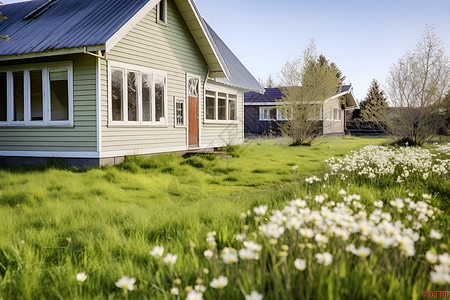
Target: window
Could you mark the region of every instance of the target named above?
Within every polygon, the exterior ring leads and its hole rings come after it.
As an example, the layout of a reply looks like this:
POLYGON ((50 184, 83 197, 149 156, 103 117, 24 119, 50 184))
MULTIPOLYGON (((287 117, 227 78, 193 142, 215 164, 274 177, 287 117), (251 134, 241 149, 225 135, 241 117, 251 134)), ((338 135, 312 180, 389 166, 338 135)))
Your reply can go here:
POLYGON ((0 72, 0 122, 7 122, 7 73, 5 72, 0 72))
POLYGON ((218 120, 226 120, 227 118, 226 112, 227 113, 226 109, 227 99, 226 100, 227 95, 224 93, 218 93, 218 120))
POLYGON ((229 95, 228 100, 228 112, 229 120, 237 120, 237 96, 235 95, 229 95))
POLYGON ((145 122, 150 122, 152 119, 152 107, 151 98, 152 92, 151 79, 151 75, 149 74, 142 74, 142 121, 145 122))
POLYGON ((272 121, 277 120, 279 113, 277 109, 273 107, 260 107, 260 120, 263 121, 272 121))
POLYGON ((110 76, 111 80, 110 85, 110 123, 120 125, 128 124, 131 125, 166 125, 166 117, 167 111, 166 102, 166 74, 162 72, 140 67, 110 62, 110 76))
POLYGON ((112 99, 112 120, 115 121, 123 121, 122 107, 123 99, 123 74, 124 76, 123 70, 119 69, 113 69, 112 72, 112 93, 111 91, 112 99))
POLYGON ((156 7, 157 15, 157 22, 160 23, 167 24, 167 0, 161 0, 160 3, 158 3, 156 7))
POLYGON ((237 95, 233 94, 229 94, 221 92, 210 91, 206 90, 205 113, 206 120, 227 121, 233 121, 237 120, 237 95))
POLYGON ((175 127, 179 127, 186 126, 186 117, 185 113, 186 111, 185 106, 186 108, 186 103, 185 101, 181 99, 176 99, 178 98, 174 97, 175 107, 175 127))
POLYGON ((209 120, 215 120, 216 118, 215 96, 216 92, 206 91, 206 119, 209 120))
POLYGON ((2 125, 27 126, 47 126, 72 125, 73 121, 73 93, 72 70, 71 63, 65 62, 42 65, 28 65, 23 67, 17 66, 12 70, 4 71, 0 70, 0 122, 2 125))
POLYGON ((61 121, 68 120, 69 113, 68 96, 68 77, 67 70, 63 69, 49 69, 50 87, 50 94, 51 121, 61 121))
POLYGON ((341 118, 341 109, 334 109, 334 120, 339 120, 340 122, 341 118))

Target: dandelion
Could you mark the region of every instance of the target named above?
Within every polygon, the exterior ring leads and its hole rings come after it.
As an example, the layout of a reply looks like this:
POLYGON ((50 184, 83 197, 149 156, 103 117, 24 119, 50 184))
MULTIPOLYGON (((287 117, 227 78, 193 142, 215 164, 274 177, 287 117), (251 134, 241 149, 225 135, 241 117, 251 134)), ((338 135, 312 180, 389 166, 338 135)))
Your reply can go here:
POLYGON ((425 257, 428 263, 429 262, 431 264, 436 264, 438 260, 438 256, 430 251, 427 251, 425 257))
POLYGON ((294 265, 297 270, 302 271, 306 269, 306 261, 298 258, 294 261, 294 265))
POLYGON ((222 258, 224 263, 226 264, 230 264, 235 263, 238 261, 238 256, 235 249, 231 248, 224 248, 221 255, 222 258))
POLYGON ((203 300, 203 293, 195 291, 196 290, 193 290, 189 291, 187 295, 186 300, 203 300))
POLYGON ((261 216, 265 215, 268 209, 268 206, 266 205, 262 205, 258 207, 256 207, 253 209, 256 215, 261 216))
POLYGON ((251 294, 247 295, 245 295, 245 300, 261 300, 263 299, 263 295, 259 293, 256 291, 252 291, 251 294))
POLYGON ((206 291, 206 287, 204 285, 198 284, 199 285, 195 285, 194 290, 198 292, 203 293, 206 291))
POLYGON ((381 201, 376 201, 374 202, 374 206, 378 208, 383 208, 383 201, 379 200, 381 201))
POLYGON ((323 195, 316 195, 315 198, 315 202, 320 203, 318 204, 322 204, 324 202, 325 198, 323 195))
POLYGON ((237 241, 241 242, 246 238, 246 234, 236 234, 235 237, 237 241))
POLYGON ((169 264, 167 265, 172 266, 176 263, 178 256, 176 255, 174 255, 170 253, 168 253, 163 259, 164 263, 169 264))
POLYGON ((442 234, 439 232, 433 229, 431 229, 430 232, 429 236, 430 238, 440 240, 442 238, 442 234))
POLYGON ((258 252, 262 250, 262 246, 252 241, 246 241, 245 240, 244 245, 246 248, 256 252, 258 252))
POLYGON ((170 291, 170 294, 175 295, 179 295, 179 288, 177 287, 172 287, 170 291))
POLYGON ((126 292, 129 291, 133 291, 134 289, 134 285, 136 281, 136 279, 134 278, 129 278, 125 276, 124 276, 118 280, 115 284, 118 288, 120 288, 126 292))
POLYGON ((150 255, 157 259, 161 258, 163 256, 164 252, 164 247, 162 246, 156 246, 150 251, 150 255))
POLYGON ((369 248, 362 246, 357 249, 355 249, 351 252, 355 255, 360 257, 361 258, 365 258, 370 255, 371 251, 369 248))
POLYGON ((213 251, 212 251, 208 249, 209 250, 205 250, 204 252, 204 256, 208 259, 211 259, 212 258, 214 254, 213 251))
POLYGON ((211 281, 210 286, 216 289, 221 289, 227 286, 228 284, 228 278, 224 276, 219 276, 219 278, 215 278, 211 281))
POLYGON ((332 262, 332 255, 330 253, 326 252, 322 253, 317 253, 315 256, 319 264, 322 264, 326 266, 330 265, 332 262))
POLYGON ((80 282, 80 283, 85 281, 87 279, 87 275, 83 272, 81 272, 76 275, 76 280, 80 282))
POLYGON ((244 248, 240 250, 239 251, 239 257, 244 260, 255 260, 259 259, 259 255, 250 249, 244 248))

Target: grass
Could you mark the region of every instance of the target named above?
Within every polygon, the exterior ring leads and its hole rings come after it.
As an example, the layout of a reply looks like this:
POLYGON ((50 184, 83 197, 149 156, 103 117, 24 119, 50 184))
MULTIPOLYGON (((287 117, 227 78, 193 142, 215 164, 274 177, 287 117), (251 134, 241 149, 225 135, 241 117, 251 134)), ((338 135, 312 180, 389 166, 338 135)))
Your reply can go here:
MULTIPOLYGON (((217 231, 216 241, 219 249, 229 245, 242 224, 238 214, 258 205, 267 204, 272 208, 282 207, 287 200, 313 193, 335 193, 346 184, 337 182, 335 186, 324 188, 318 184, 308 186, 304 184, 304 179, 313 175, 319 176, 328 171, 324 160, 332 156, 341 157, 368 144, 382 144, 385 139, 349 138, 336 139, 310 147, 289 147, 274 140, 258 140, 247 143, 242 147, 229 147, 225 149, 234 157, 227 159, 206 155, 184 157, 168 154, 151 157, 130 157, 122 165, 88 170, 64 169, 60 167, 6 169, 0 170, 0 287, 0 299, 121 299, 125 295, 113 284, 122 276, 138 277, 137 290, 129 293, 127 297, 139 299, 168 298, 160 289, 170 288, 172 280, 179 276, 192 286, 198 276, 195 271, 196 257, 192 256, 189 247, 190 242, 195 243, 198 257, 206 247, 205 234, 213 229, 217 231), (180 254, 175 268, 170 269, 149 257, 149 249, 158 244, 164 245, 169 252, 180 254), (74 277, 79 272, 85 272, 89 278, 80 286, 74 277)), ((406 187, 399 186, 391 189, 382 189, 365 184, 361 186, 355 184, 350 187, 354 193, 360 193, 367 203, 377 199, 389 200, 405 193, 406 187)), ((345 282, 346 289, 358 288, 358 279, 351 275, 345 282)), ((405 287, 411 288, 410 283, 398 282, 398 291, 385 295, 403 295, 405 287)), ((326 293, 345 295, 343 291, 325 289, 326 293)), ((427 281, 421 278, 419 289, 425 290, 427 281)), ((322 299, 325 294, 311 294, 311 297, 322 299)), ((448 217, 443 224, 448 230, 448 217)))

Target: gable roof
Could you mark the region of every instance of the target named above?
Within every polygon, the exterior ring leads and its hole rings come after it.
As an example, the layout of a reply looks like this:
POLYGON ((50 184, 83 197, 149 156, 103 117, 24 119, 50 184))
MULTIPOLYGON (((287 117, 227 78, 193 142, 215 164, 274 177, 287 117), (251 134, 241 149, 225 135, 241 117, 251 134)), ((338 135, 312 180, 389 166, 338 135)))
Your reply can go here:
POLYGON ((206 28, 219 54, 219 58, 223 64, 226 68, 227 78, 217 78, 216 81, 222 83, 234 86, 240 88, 248 90, 264 92, 264 89, 261 85, 253 76, 242 63, 229 48, 217 34, 205 20, 203 20, 206 28))
MULTIPOLYGON (((246 92, 244 95, 244 105, 276 105, 283 104, 278 100, 281 100, 284 95, 279 88, 266 88, 264 94, 262 94, 255 92, 246 92)), ((350 83, 349 85, 343 85, 341 88, 341 92, 336 94, 329 98, 325 100, 325 101, 339 97, 344 96, 346 100, 346 107, 351 108, 359 107, 353 95, 353 87, 350 83)))
MULTIPOLYGON (((4 60, 45 55, 55 55, 59 53, 72 53, 83 52, 85 47, 90 51, 104 50, 109 51, 131 28, 135 24, 160 2, 159 0, 34 0, 0 5, 0 10, 8 19, 2 22, 0 26, 2 35, 8 35, 12 39, 8 42, 0 40, 0 60, 4 60)), ((226 77, 227 73, 212 41, 192 0, 174 0, 210 69, 211 77, 226 77)))

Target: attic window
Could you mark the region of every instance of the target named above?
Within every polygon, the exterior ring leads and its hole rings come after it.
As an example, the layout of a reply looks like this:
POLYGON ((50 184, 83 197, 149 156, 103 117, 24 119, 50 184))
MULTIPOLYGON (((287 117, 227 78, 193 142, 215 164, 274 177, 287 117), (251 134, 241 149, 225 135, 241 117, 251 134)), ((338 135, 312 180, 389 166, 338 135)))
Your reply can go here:
POLYGON ((37 18, 45 12, 60 0, 48 0, 48 1, 35 10, 33 11, 23 18, 24 20, 35 19, 37 18))
POLYGON ((156 7, 157 13, 157 22, 160 23, 167 24, 167 0, 161 0, 160 3, 158 3, 156 7))

